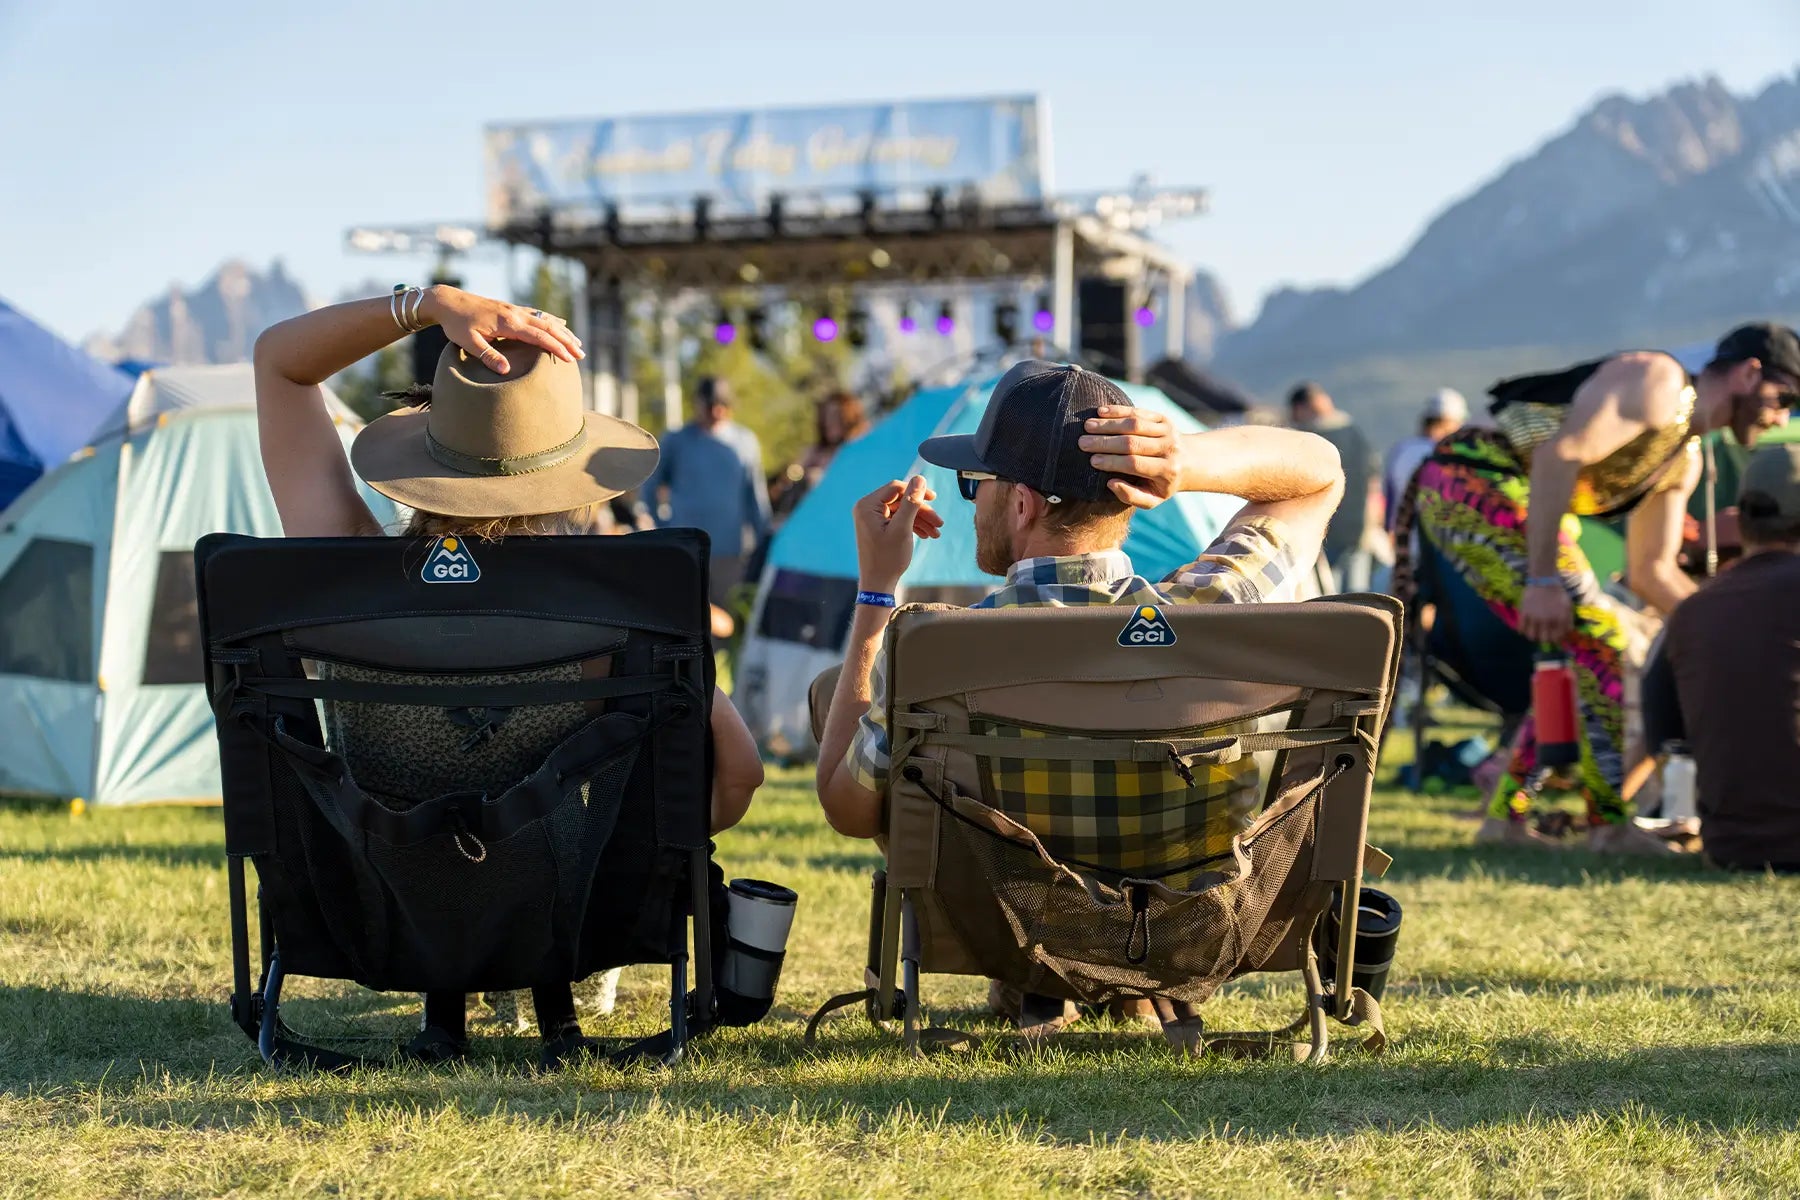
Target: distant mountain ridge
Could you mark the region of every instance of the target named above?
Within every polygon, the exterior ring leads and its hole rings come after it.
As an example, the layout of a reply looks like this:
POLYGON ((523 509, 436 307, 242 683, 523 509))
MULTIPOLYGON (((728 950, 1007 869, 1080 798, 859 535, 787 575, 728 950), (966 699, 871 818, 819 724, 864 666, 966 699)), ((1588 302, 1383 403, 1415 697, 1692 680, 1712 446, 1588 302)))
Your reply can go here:
POLYGON ((93 334, 83 345, 89 352, 107 361, 133 360, 182 365, 248 361, 256 337, 269 326, 313 307, 300 284, 290 277, 278 259, 262 272, 239 260, 227 260, 203 283, 190 291, 173 284, 167 294, 141 306, 117 335, 93 334))
POLYGON ((1800 310, 1800 75, 1775 81, 1753 97, 1737 97, 1715 79, 1683 84, 1645 100, 1605 97, 1559 135, 1435 218, 1400 259, 1350 289, 1286 290, 1271 295, 1255 322, 1223 337, 1216 364, 1258 386, 1276 386, 1298 357, 1313 371, 1362 358, 1533 345, 1639 344, 1664 331, 1800 310))

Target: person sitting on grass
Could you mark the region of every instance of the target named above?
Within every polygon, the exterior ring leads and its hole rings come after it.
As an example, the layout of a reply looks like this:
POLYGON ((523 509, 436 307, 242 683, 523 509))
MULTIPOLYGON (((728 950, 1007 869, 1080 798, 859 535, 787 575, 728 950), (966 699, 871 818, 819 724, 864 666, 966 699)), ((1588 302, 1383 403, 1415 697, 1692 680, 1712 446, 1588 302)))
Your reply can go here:
POLYGON ((1782 444, 1757 450, 1740 484, 1738 523, 1744 557, 1674 610, 1645 674, 1642 699, 1648 744, 1655 748, 1677 739, 1688 743, 1697 769, 1697 803, 1706 858, 1724 868, 1800 873, 1800 609, 1794 601, 1800 593, 1800 445, 1782 444))
MULTIPOLYGON (((276 324, 259 337, 253 354, 262 459, 285 533, 291 537, 383 536, 384 532, 359 494, 355 477, 413 511, 401 536, 487 539, 601 532, 607 501, 644 481, 657 461, 656 442, 631 423, 584 411, 576 360, 583 355, 579 339, 555 316, 439 285, 419 291, 333 305, 276 324), (321 391, 322 381, 427 324, 440 324, 448 338, 429 401, 380 417, 359 433, 347 460, 321 391), (487 469, 487 463, 530 456, 533 470, 509 473, 487 469)), ((518 710, 477 745, 441 710, 347 703, 327 707, 327 735, 369 793, 400 809, 457 789, 504 789, 536 768, 547 752, 593 715, 583 703, 518 710)), ((754 743, 729 698, 714 692, 711 727, 716 756, 710 823, 715 833, 741 821, 764 776, 754 743)), ((568 978, 546 979, 532 990, 546 1069, 594 1051, 596 1043, 582 1035, 568 978)), ((405 1050, 414 1059, 438 1063, 466 1056, 466 997, 460 993, 427 993, 421 1030, 405 1050)), ((604 671, 605 661, 506 677, 522 682, 575 678, 604 671)), ((413 678, 328 664, 333 676, 380 682, 415 682, 413 678)))
MULTIPOLYGON (((1006 581, 975 608, 1246 603, 1265 600, 1315 562, 1344 485, 1338 453, 1323 437, 1293 430, 1241 427, 1178 436, 1161 413, 1136 408, 1116 384, 1080 368, 1029 359, 1013 368, 997 383, 976 434, 930 438, 918 448, 923 460, 956 471, 962 495, 975 505, 978 567, 1006 581), (1156 583, 1139 576, 1122 549, 1134 510, 1152 508, 1185 491, 1238 495, 1248 502, 1197 559, 1156 583)), ((936 537, 942 524, 923 476, 886 483, 855 503, 860 595, 842 668, 824 720, 816 782, 823 813, 836 832, 867 839, 882 834, 882 796, 888 784, 891 742, 882 705, 887 667, 878 649, 896 589, 912 558, 914 537, 936 537)), ((1028 1033, 1050 1032, 1075 1019, 1073 1009, 1057 998, 1015 995, 995 984, 989 1002, 1028 1033)), ((1252 815, 1259 790, 1254 761, 1247 758, 1221 781, 1215 810, 1240 823, 1252 815)), ((1116 1018, 1176 1020, 1192 1013, 1149 999, 1112 1008, 1116 1018)), ((1157 768, 1171 805, 1190 805, 1188 785, 1172 770, 1157 768)))

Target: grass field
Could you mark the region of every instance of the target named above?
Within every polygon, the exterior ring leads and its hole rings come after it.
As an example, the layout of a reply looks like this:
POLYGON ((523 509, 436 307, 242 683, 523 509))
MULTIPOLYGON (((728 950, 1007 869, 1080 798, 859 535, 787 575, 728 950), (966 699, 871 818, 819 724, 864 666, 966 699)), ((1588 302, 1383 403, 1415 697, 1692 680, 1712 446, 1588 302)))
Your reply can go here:
MULTIPOLYGON (((801 775, 777 775, 748 822, 720 847, 728 871, 785 880, 803 895, 779 1010, 760 1028, 718 1035, 673 1073, 586 1067, 553 1078, 528 1074, 529 1038, 484 1036, 473 1065, 451 1070, 395 1069, 339 1076, 270 1074, 226 1016, 228 916, 218 813, 200 809, 88 814, 0 808, 0 1196, 567 1196, 593 1194, 1040 1196, 1045 1194, 1289 1196, 1780 1195, 1800 1192, 1800 880, 1721 877, 1690 861, 1651 864, 1469 847, 1468 801, 1378 794, 1373 838, 1398 857, 1388 884, 1408 914, 1386 1006, 1394 1050, 1379 1060, 1348 1050, 1323 1067, 1171 1058, 1157 1038, 1123 1034, 1023 1056, 999 1050, 909 1061, 859 1020, 841 1018, 816 1052, 801 1047, 803 1014, 860 977, 870 847, 835 839, 816 815, 801 775)), ((315 983, 287 1007, 301 1029, 344 1022, 404 1035, 407 1000, 315 983)), ((1296 1009, 1296 984, 1276 979, 1234 984, 1207 1008, 1215 1028, 1281 1023, 1296 1009)), ((654 1030, 664 976, 628 971, 619 1016, 605 1032, 654 1030)), ((926 988, 933 1016, 977 1021, 981 991, 971 980, 940 979, 926 988)))

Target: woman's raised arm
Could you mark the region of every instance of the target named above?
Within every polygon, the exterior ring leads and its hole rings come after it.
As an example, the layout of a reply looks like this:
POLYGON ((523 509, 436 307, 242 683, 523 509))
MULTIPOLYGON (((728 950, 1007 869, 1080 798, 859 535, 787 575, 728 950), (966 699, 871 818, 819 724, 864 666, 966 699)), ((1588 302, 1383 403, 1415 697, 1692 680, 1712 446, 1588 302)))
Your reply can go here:
POLYGON ((265 469, 286 535, 295 537, 379 535, 382 531, 359 493, 344 450, 327 411, 321 384, 330 376, 420 328, 440 323, 451 341, 477 355, 499 373, 508 369, 499 340, 531 342, 569 361, 582 356, 579 339, 556 317, 437 284, 405 298, 380 297, 328 306, 279 323, 258 337, 254 354, 260 444, 265 469))

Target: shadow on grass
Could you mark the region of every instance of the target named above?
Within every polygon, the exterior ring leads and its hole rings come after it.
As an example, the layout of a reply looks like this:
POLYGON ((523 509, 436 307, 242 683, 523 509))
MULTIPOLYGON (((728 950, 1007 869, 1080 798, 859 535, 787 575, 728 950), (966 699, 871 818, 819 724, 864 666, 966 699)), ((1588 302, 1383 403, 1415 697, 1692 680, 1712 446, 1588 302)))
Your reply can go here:
POLYGON ((1270 1140, 1414 1128, 1468 1129, 1504 1123, 1649 1114, 1720 1130, 1782 1133, 1800 1124, 1800 1043, 1646 1047, 1615 1054, 1579 1055, 1548 1039, 1522 1038, 1493 1043, 1454 1061, 1369 1057, 1349 1047, 1355 1032, 1333 1026, 1342 1052, 1323 1070, 1289 1063, 1187 1062, 1174 1058, 1154 1035, 1103 1033, 1036 1052, 998 1049, 915 1060, 859 1019, 831 1026, 820 1049, 804 1050, 798 1032, 726 1032, 698 1046, 695 1061, 671 1071, 587 1068, 557 1076, 533 1076, 511 1060, 531 1053, 526 1038, 495 1039, 470 1067, 377 1069, 346 1077, 263 1074, 252 1047, 229 1023, 222 1004, 193 1000, 144 1000, 16 987, 0 989, 0 1087, 70 1098, 50 1120, 87 1120, 103 1087, 108 1122, 151 1128, 237 1128, 277 1110, 283 1121, 331 1125, 380 1105, 554 1121, 599 1113, 616 1120, 651 1111, 821 1121, 846 1118, 872 1130, 898 1110, 947 1124, 1019 1121, 1070 1145, 1119 1136, 1179 1142, 1219 1132, 1270 1140), (164 1069, 178 1079, 211 1080, 221 1074, 264 1083, 246 1092, 227 1080, 192 1089, 160 1083, 164 1069))
POLYGON ((162 843, 108 843, 86 844, 43 849, 22 849, 0 850, 0 864, 10 859, 27 864, 50 864, 98 862, 125 859, 162 867, 223 866, 226 860, 223 844, 199 845, 189 842, 162 843))
POLYGON ((1556 888, 1589 886, 1593 883, 1641 879, 1712 883, 1737 883, 1744 877, 1707 866, 1698 855, 1677 855, 1664 858, 1636 858, 1595 854, 1582 849, 1545 849, 1463 845, 1410 845, 1391 848, 1395 860, 1383 880, 1370 880, 1371 887, 1386 888, 1389 884, 1420 880, 1459 881, 1482 877, 1556 888))

